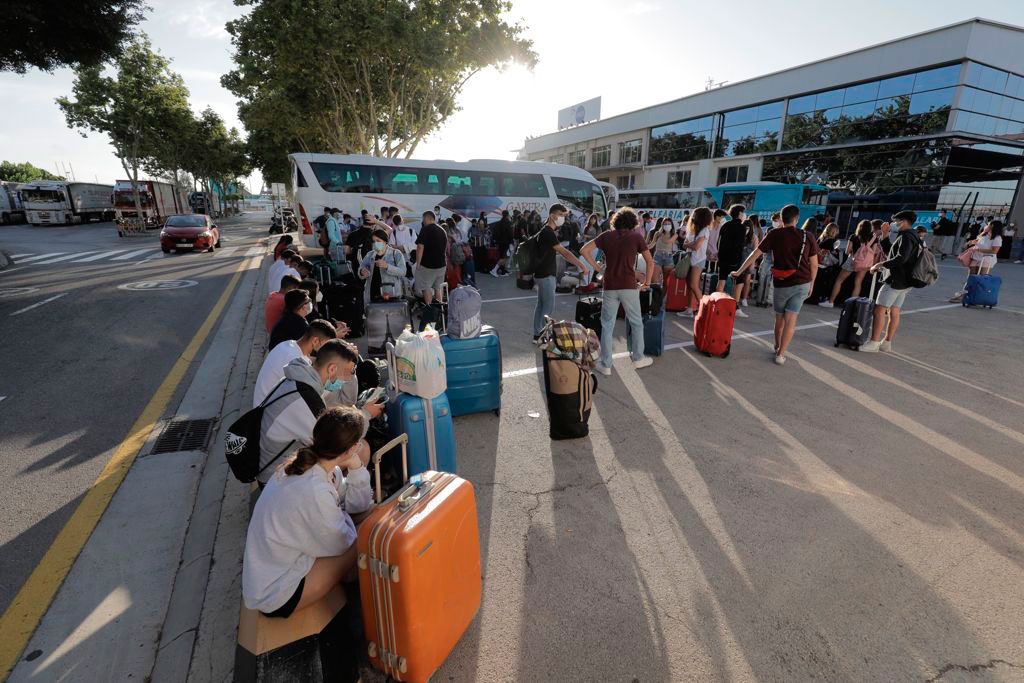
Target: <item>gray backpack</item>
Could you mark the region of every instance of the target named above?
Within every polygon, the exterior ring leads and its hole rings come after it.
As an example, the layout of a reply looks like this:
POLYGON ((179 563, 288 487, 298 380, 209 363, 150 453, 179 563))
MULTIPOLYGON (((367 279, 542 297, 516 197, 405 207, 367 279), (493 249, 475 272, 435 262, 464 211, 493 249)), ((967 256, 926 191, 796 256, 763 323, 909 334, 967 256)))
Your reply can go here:
POLYGON ((918 241, 919 254, 910 274, 910 282, 914 288, 923 288, 935 283, 939 276, 939 274, 934 256, 928 248, 918 241))
POLYGON ((468 286, 461 286, 449 293, 448 310, 447 333, 450 338, 467 339, 479 336, 481 329, 481 296, 476 288, 468 286))

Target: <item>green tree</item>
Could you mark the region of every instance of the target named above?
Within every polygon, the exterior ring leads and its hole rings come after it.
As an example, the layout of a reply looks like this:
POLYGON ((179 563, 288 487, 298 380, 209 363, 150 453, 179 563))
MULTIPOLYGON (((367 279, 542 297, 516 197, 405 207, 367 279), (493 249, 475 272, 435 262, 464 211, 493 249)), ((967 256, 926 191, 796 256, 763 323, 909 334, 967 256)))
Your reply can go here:
POLYGON ((59 67, 97 66, 120 55, 138 23, 142 20, 145 7, 142 0, 77 0, 72 3, 38 0, 34 1, 4 3, 2 20, 0 24, 0 70, 24 73, 30 66, 49 72, 59 67))
POLYGON ((142 36, 128 46, 116 64, 117 76, 105 76, 100 66, 83 67, 77 71, 73 89, 74 100, 64 97, 56 99, 70 127, 78 130, 85 138, 88 132, 106 133, 133 187, 136 209, 141 217, 141 204, 138 185, 139 170, 145 160, 153 158, 165 136, 172 134, 186 112, 190 112, 188 102, 188 91, 181 76, 171 71, 167 59, 152 50, 148 39, 142 36))
POLYGON ((195 119, 191 135, 186 140, 187 151, 184 169, 191 173, 200 185, 201 189, 212 197, 215 191, 223 197, 227 195, 231 186, 237 183, 237 178, 251 172, 252 165, 249 159, 247 146, 236 128, 228 129, 220 116, 209 107, 195 119))
POLYGON ((236 5, 253 7, 247 15, 226 25, 235 47, 236 69, 225 75, 221 83, 239 98, 239 115, 250 134, 250 153, 269 179, 283 180, 287 173, 286 153, 299 150, 411 157, 421 140, 442 125, 457 109, 457 98, 468 79, 488 66, 502 67, 513 61, 533 66, 537 59, 530 40, 523 37, 523 28, 501 18, 512 4, 501 0, 235 0, 236 5))
POLYGON ((39 180, 64 180, 64 178, 50 173, 44 169, 36 167, 28 162, 20 163, 5 161, 0 162, 0 181, 24 183, 39 180))

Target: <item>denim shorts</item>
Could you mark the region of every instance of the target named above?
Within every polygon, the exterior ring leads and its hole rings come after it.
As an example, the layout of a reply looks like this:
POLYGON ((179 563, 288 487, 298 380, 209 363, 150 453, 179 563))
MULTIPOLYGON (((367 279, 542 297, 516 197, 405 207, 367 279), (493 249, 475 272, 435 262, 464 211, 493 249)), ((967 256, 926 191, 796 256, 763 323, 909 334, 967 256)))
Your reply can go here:
POLYGON ((876 304, 881 307, 888 308, 902 308, 910 289, 894 289, 886 284, 879 289, 876 299, 876 304))
POLYGON ((664 267, 672 267, 674 264, 673 254, 669 252, 656 252, 654 255, 654 262, 657 266, 664 267))
POLYGON ((804 300, 808 298, 810 291, 810 283, 803 284, 787 287, 774 287, 773 304, 774 310, 777 315, 781 315, 785 313, 799 313, 802 307, 804 300))

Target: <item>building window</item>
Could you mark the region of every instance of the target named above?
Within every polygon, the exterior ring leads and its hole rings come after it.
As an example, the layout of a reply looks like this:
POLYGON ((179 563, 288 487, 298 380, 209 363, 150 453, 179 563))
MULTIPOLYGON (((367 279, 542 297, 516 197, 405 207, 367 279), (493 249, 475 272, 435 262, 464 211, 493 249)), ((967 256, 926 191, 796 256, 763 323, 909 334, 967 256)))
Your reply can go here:
POLYGON ((776 151, 782 124, 783 102, 779 101, 723 113, 715 147, 715 157, 722 157, 772 151, 776 151))
POLYGON ((549 157, 549 161, 552 163, 563 164, 564 162, 564 155, 559 154, 549 157))
POLYGON ((674 171, 668 173, 666 187, 671 189, 682 188, 690 187, 692 173, 689 169, 682 171, 674 171))
POLYGON ((581 168, 585 167, 586 150, 579 150, 577 151, 572 151, 568 153, 567 164, 581 168))
POLYGON ((619 163, 623 165, 641 163, 642 157, 642 140, 637 139, 619 143, 619 163))
POLYGON ((718 169, 718 186, 724 183, 741 182, 746 182, 748 175, 748 165, 742 165, 740 166, 734 166, 722 167, 718 169))
POLYGON ((603 146, 594 148, 592 152, 592 168, 599 168, 606 167, 611 165, 611 145, 605 145, 603 146))
POLYGON ((960 64, 947 66, 793 98, 789 102, 783 137, 783 149, 794 149, 935 133, 946 129, 959 75, 960 64))
POLYGON ((621 190, 626 190, 635 189, 635 182, 636 176, 632 174, 625 175, 621 175, 616 177, 616 187, 621 190))
POLYGON ((715 117, 709 114, 703 117, 681 121, 657 127, 651 129, 649 160, 651 165, 681 162, 709 158, 715 117))
POLYGON ((1024 134, 1024 77, 971 62, 967 70, 966 85, 961 87, 958 108, 952 122, 953 130, 998 137, 1010 137, 1019 140, 1024 134))

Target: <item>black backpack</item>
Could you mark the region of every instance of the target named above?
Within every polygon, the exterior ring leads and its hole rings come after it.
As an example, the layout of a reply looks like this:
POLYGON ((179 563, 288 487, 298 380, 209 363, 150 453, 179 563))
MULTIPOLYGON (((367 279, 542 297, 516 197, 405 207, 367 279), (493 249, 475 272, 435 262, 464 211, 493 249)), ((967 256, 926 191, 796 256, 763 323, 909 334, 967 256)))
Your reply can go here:
POLYGON ((295 390, 286 392, 267 401, 287 379, 278 383, 260 405, 246 412, 229 427, 225 435, 225 454, 233 474, 241 483, 251 483, 295 444, 295 440, 290 441, 264 468, 259 466, 261 454, 260 441, 263 417, 265 409, 277 401, 292 394, 299 393, 317 418, 326 407, 317 391, 305 384, 297 382, 295 390))

